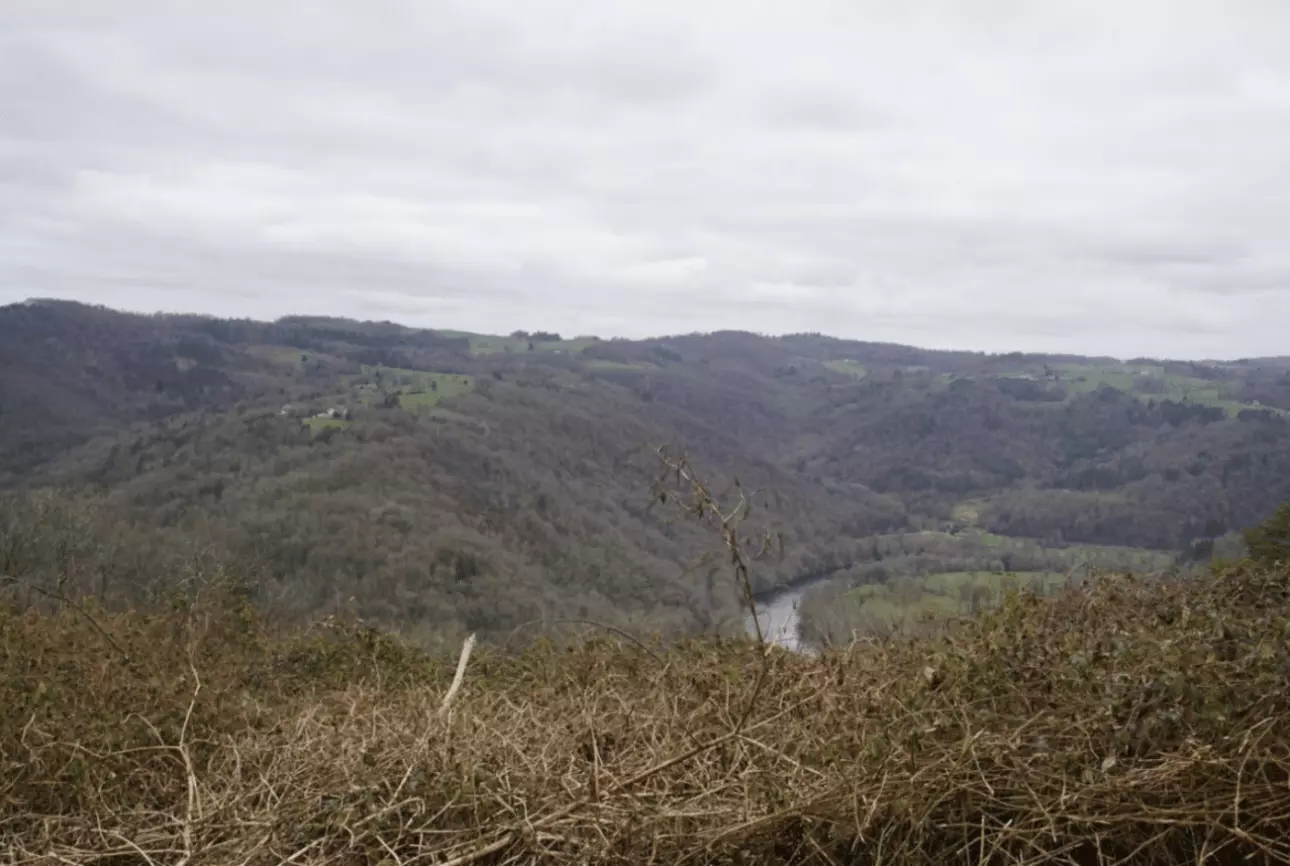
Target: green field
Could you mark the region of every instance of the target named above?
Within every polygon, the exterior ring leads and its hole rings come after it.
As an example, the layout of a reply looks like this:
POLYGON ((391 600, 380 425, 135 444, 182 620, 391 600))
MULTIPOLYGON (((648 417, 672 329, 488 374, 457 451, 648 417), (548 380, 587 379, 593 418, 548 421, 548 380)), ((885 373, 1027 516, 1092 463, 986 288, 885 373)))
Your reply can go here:
POLYGON ((623 362, 601 359, 586 359, 583 363, 587 370, 595 372, 636 371, 646 371, 659 369, 656 365, 645 362, 623 362))
POLYGON ((1230 399, 1221 383, 1167 372, 1163 366, 1146 364, 1092 365, 1072 365, 1055 366, 1061 382, 1073 396, 1095 392, 1103 387, 1110 387, 1144 400, 1187 402, 1221 409, 1234 418, 1242 409, 1257 408, 1250 404, 1230 399))
POLYGON ((966 587, 971 589, 980 588, 995 594, 1002 594, 1012 589, 1027 588, 1037 589, 1043 595, 1062 587, 1067 579, 1066 573, 1046 571, 992 572, 978 571, 974 572, 950 572, 928 575, 921 579, 924 589, 929 592, 946 596, 957 596, 966 587))
POLYGON ((829 370, 858 379, 864 379, 868 374, 868 370, 857 362, 852 360, 847 359, 845 360, 830 360, 824 362, 824 366, 829 370))
POLYGON ((851 594, 845 600, 859 620, 894 625, 905 625, 928 619, 942 619, 960 613, 960 604, 954 599, 937 593, 923 592, 914 600, 902 600, 887 591, 885 587, 875 587, 878 591, 868 595, 851 594))
MULTIPOLYGON (((1173 552, 1107 545, 1078 544, 1056 547, 1031 539, 999 535, 974 528, 967 528, 954 532, 928 530, 877 536, 872 539, 873 545, 884 557, 919 554, 937 554, 945 556, 971 556, 983 554, 996 557, 1009 553, 1043 558, 1064 570, 1074 567, 1121 569, 1150 572, 1167 567, 1172 561, 1173 552)), ((975 502, 968 506, 974 510, 984 508, 984 504, 975 502)))
POLYGON ((950 532, 929 530, 875 536, 858 540, 857 553, 872 558, 849 567, 832 585, 806 594, 801 614, 804 631, 815 638, 844 639, 855 633, 873 633, 907 629, 923 622, 938 622, 950 617, 977 613, 999 603, 1009 592, 1025 589, 1040 595, 1051 595, 1072 579, 1081 580, 1095 574, 1114 572, 1158 573, 1174 563, 1172 552, 1099 545, 1050 546, 1033 539, 1003 536, 971 528, 950 532))
POLYGON ((441 330, 437 333, 454 338, 465 338, 469 341, 471 354, 486 355, 507 353, 522 354, 530 351, 576 355, 600 341, 594 337, 580 337, 555 341, 543 341, 500 335, 492 335, 450 330, 441 330))
POLYGON ((1184 402, 1221 409, 1231 417, 1246 409, 1268 409, 1276 414, 1290 415, 1283 410, 1246 403, 1231 398, 1223 383, 1196 377, 1167 372, 1163 365, 1146 363, 1086 364, 1075 363, 1021 368, 992 374, 995 379, 1025 379, 1054 388, 1064 388, 1069 399, 1093 393, 1104 387, 1112 388, 1143 401, 1163 401, 1184 402))
POLYGON ((436 406, 442 401, 470 392, 475 386, 474 377, 456 373, 444 373, 378 366, 364 365, 359 379, 376 387, 358 390, 358 400, 366 405, 380 405, 387 394, 398 394, 400 407, 411 410, 422 410, 436 406))
POLYGON ((346 362, 342 359, 333 355, 287 346, 273 346, 267 345, 247 348, 247 353, 262 358, 278 366, 298 370, 303 368, 307 363, 314 364, 320 363, 329 367, 336 367, 343 366, 346 362))
POLYGON ((312 434, 316 435, 327 429, 343 429, 349 426, 351 422, 346 420, 327 417, 311 417, 304 420, 305 425, 309 428, 312 434))
POLYGON ((905 629, 922 622, 935 622, 973 613, 997 605, 1008 593, 1026 589, 1041 595, 1049 595, 1059 590, 1067 580, 1066 573, 1041 571, 999 572, 948 572, 916 577, 896 578, 886 583, 866 584, 852 588, 832 604, 828 616, 846 624, 847 628, 863 632, 876 632, 905 629))
MULTIPOLYGON (((1159 573, 1175 564, 1174 552, 1107 545, 1051 545, 1035 539, 999 535, 974 528, 958 528, 951 531, 926 530, 872 536, 855 540, 856 562, 839 571, 831 583, 805 593, 799 615, 808 640, 846 640, 855 634, 903 631, 962 615, 973 615, 994 606, 1012 592, 1025 589, 1043 597, 1059 591, 1072 580, 1081 581, 1100 573, 1130 572, 1142 574, 1159 573)), ((989 505, 985 500, 968 500, 955 509, 958 517, 974 517, 989 505)))

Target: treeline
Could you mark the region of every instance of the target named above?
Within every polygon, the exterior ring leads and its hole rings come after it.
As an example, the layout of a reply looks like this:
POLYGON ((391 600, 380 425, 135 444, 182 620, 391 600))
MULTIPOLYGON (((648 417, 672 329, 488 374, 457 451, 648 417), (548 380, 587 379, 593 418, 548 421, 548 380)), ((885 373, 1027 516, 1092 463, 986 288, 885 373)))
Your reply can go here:
POLYGON ((950 532, 928 531, 879 535, 847 540, 828 550, 804 557, 803 565, 810 574, 831 575, 835 580, 850 585, 881 583, 903 576, 919 576, 947 572, 998 572, 1067 571, 1073 569, 1093 569, 1153 572, 1177 562, 1176 553, 1135 548, 1122 548, 1079 545, 1049 546, 1032 539, 1006 537, 971 529, 950 532))
POLYGON ((810 645, 837 645, 865 636, 926 633, 940 630, 948 619, 976 616, 1021 590, 1040 597, 1074 590, 1107 573, 1135 573, 1153 580, 1209 580, 1211 571, 1242 562, 1260 568, 1281 568, 1290 562, 1290 503, 1285 503, 1264 521, 1239 533, 1230 533, 1197 549, 1178 554, 1127 549, 1074 547, 1047 549, 1033 542, 969 533, 958 535, 923 533, 875 540, 869 562, 835 572, 831 579, 807 590, 798 607, 799 637, 810 645))

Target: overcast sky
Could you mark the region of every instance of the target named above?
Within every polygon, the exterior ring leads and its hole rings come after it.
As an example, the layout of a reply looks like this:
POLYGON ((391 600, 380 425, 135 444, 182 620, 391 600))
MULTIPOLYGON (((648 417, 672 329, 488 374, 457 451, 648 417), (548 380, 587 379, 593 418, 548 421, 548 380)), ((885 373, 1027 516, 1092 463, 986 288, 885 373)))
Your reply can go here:
POLYGON ((498 332, 521 327, 630 337, 733 327, 769 333, 808 330, 855 338, 989 350, 1033 349, 1200 358, 1290 353, 1290 3, 1285 0, 836 0, 609 0, 215 0, 3 0, 0 4, 0 303, 58 296, 138 310, 196 311, 259 318, 310 312, 498 332))

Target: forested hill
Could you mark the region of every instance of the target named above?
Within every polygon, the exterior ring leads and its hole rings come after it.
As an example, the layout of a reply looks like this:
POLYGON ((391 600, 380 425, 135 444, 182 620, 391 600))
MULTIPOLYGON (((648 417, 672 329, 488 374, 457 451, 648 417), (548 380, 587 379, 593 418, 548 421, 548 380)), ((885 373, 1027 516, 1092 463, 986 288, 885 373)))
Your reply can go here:
MULTIPOLYGON (((734 478, 779 497, 764 519, 785 532, 785 556, 757 570, 758 589, 850 567, 882 545, 856 542, 931 529, 1025 538, 1053 550, 1095 544, 1194 553, 1210 538, 1257 523, 1290 495, 1290 366, 1286 359, 1202 363, 933 351, 804 335, 770 338, 730 331, 632 342, 540 333, 487 336, 336 319, 293 317, 270 323, 191 316, 137 316, 65 302, 41 301, 0 308, 0 486, 24 492, 53 485, 93 531, 151 541, 217 546, 255 573, 259 593, 286 614, 305 617, 349 604, 366 616, 446 634, 463 627, 499 634, 533 620, 586 617, 682 631, 719 627, 737 613, 736 591, 725 574, 694 563, 712 544, 699 527, 650 508, 657 462, 643 446, 666 445, 687 453, 718 489, 734 478)), ((119 588, 126 561, 115 553, 88 571, 119 588)), ((6 532, 35 519, 33 505, 10 496, 6 532)))

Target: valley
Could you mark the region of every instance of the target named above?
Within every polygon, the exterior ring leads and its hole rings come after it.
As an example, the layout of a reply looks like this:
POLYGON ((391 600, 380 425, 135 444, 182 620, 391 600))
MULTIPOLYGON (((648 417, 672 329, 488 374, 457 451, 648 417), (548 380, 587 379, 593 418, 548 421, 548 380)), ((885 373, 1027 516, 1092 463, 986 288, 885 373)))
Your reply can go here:
MULTIPOLYGON (((570 620, 595 621, 641 634, 744 633, 741 591, 715 558, 712 535, 652 499, 660 468, 654 449, 687 454, 716 494, 758 490, 747 529, 776 533, 784 550, 756 564, 753 591, 766 598, 822 575, 830 579, 798 597, 804 639, 815 643, 977 611, 1019 586, 1047 593, 1104 569, 1161 573, 1208 561, 1290 496, 1290 373, 1274 360, 1211 363, 931 351, 806 334, 773 337, 729 331, 636 341, 522 332, 497 337, 310 316, 262 322, 193 316, 138 316, 73 303, 42 301, 0 308, 0 478, 14 514, 41 490, 112 534, 124 525, 166 544, 217 550, 245 572, 263 607, 292 622, 347 611, 448 646, 470 631, 490 639, 570 620)), ((126 591, 116 563, 98 563, 95 593, 126 591)))

